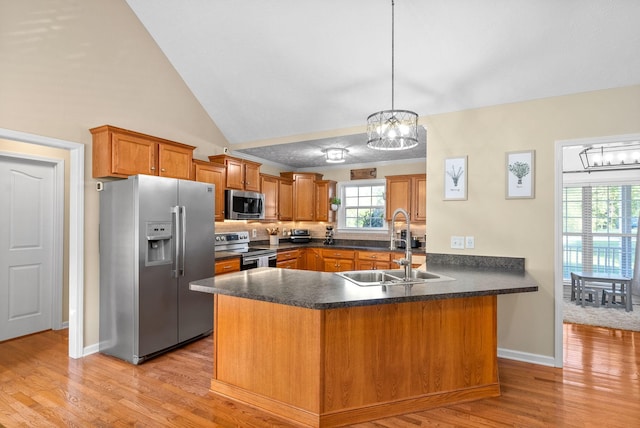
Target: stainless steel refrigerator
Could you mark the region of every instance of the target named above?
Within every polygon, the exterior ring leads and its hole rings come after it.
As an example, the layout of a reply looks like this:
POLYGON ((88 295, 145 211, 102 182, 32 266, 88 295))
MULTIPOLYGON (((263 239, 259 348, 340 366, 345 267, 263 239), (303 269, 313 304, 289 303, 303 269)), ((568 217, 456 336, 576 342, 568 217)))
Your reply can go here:
POLYGON ((143 175, 136 175, 124 180, 105 182, 100 195, 100 338, 99 351, 136 364, 185 343, 210 334, 213 328, 213 301, 210 295, 189 290, 189 281, 214 276, 214 188, 212 184, 143 175))

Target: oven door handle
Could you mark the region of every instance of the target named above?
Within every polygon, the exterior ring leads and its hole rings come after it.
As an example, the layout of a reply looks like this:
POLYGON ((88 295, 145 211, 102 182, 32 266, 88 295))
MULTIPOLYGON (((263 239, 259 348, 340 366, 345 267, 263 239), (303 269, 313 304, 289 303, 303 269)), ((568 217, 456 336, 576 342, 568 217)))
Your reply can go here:
POLYGON ((242 259, 243 264, 253 262, 258 260, 263 257, 268 256, 269 261, 277 258, 277 254, 267 254, 269 255, 262 254, 264 255, 248 256, 243 256, 242 259))

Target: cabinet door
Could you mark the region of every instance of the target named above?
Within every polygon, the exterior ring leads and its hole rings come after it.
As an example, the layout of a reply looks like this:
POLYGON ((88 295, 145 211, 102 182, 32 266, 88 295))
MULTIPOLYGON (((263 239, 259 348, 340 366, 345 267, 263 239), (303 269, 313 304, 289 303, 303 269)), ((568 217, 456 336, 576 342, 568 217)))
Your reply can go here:
POLYGON ((158 158, 159 176, 168 177, 187 180, 191 179, 191 168, 193 151, 187 148, 165 144, 158 144, 158 151, 159 155, 158 158))
POLYGON ((427 199, 426 190, 427 182, 426 175, 415 177, 412 184, 414 197, 412 205, 412 220, 419 221, 426 221, 426 207, 427 199))
POLYGON ((345 271, 354 270, 354 260, 346 259, 340 259, 328 258, 324 257, 324 272, 340 272, 345 271))
POLYGON ((386 219, 391 220, 393 213, 397 208, 401 208, 410 213, 411 189, 411 178, 407 176, 394 176, 390 177, 387 177, 386 196, 386 219))
POLYGON ((315 181, 313 175, 304 175, 300 174, 295 177, 294 184, 294 221, 313 221, 315 217, 314 215, 315 201, 315 181))
POLYGON ((261 186, 262 192, 265 196, 265 220, 278 220, 278 193, 279 187, 278 178, 264 175, 261 175, 261 186))
POLYGON ((231 189, 244 190, 243 179, 243 162, 239 160, 228 158, 225 163, 226 167, 226 188, 231 189))
POLYGON ((194 161, 194 180, 197 181, 211 183, 215 185, 215 221, 224 221, 224 192, 225 174, 226 172, 225 167, 206 162, 194 161))
POLYGON ((315 271, 324 271, 324 266, 323 261, 320 250, 312 248, 307 248, 305 251, 305 269, 315 271))
POLYGON ((278 216, 279 220, 285 221, 289 221, 293 220, 293 180, 282 178, 278 180, 278 216))
POLYGON ((243 170, 244 176, 244 189, 248 191, 260 192, 260 164, 245 161, 243 162, 244 172, 243 170))
POLYGON ((126 176, 139 174, 158 175, 156 164, 158 144, 152 141, 142 138, 114 132, 112 135, 112 171, 116 174, 121 174, 126 176))
POLYGON ((330 210, 329 199, 335 196, 336 188, 336 181, 328 180, 315 181, 316 192, 315 221, 321 221, 330 222, 334 221, 334 212, 330 210))

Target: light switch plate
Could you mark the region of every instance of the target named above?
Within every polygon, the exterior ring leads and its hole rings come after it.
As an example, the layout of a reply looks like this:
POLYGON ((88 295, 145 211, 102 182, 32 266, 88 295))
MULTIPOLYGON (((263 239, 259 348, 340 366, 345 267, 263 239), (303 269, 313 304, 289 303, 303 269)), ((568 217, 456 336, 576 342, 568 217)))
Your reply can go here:
POLYGON ((468 249, 473 249, 475 246, 475 241, 474 236, 466 236, 465 239, 465 247, 468 249))
POLYGON ((462 236, 451 236, 451 248, 454 249, 464 249, 464 237, 462 236))

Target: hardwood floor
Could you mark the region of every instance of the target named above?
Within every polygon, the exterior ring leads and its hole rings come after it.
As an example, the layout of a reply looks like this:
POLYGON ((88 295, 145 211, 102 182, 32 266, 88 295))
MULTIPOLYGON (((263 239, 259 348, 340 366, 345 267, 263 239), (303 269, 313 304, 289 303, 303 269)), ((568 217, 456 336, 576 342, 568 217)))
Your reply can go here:
MULTIPOLYGON (((212 366, 210 337, 136 366, 97 353, 75 361, 67 357, 67 331, 45 332, 0 343, 0 424, 9 427, 69 426, 74 427, 121 427, 125 426, 158 427, 295 427, 290 422, 214 396, 208 390, 212 366)), ((499 361, 502 395, 498 397, 359 424, 357 428, 409 427, 640 427, 640 333, 569 324, 564 325, 564 369, 557 369, 503 359, 499 361)))

